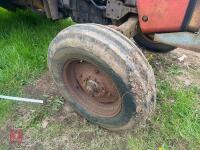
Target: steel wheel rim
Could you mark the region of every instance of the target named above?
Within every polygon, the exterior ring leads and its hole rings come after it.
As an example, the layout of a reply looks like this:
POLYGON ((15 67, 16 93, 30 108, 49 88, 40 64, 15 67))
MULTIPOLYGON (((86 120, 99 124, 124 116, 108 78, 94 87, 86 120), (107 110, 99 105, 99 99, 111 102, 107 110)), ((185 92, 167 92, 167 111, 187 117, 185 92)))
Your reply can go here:
POLYGON ((108 75, 107 75, 95 65, 86 61, 74 59, 67 61, 64 66, 63 73, 63 78, 65 86, 67 89, 70 95, 71 96, 86 110, 95 115, 101 117, 112 117, 116 116, 120 112, 122 105, 122 99, 117 88, 115 84, 108 75))

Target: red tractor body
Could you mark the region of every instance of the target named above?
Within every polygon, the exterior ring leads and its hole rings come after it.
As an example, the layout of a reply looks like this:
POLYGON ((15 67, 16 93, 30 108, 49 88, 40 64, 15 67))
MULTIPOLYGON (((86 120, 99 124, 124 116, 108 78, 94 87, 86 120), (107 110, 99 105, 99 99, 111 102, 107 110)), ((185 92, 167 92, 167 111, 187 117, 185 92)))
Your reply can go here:
POLYGON ((137 0, 137 6, 139 17, 140 26, 141 28, 144 33, 163 32, 176 32, 181 30, 183 25, 184 19, 188 17, 186 14, 189 3, 189 0, 175 0, 177 1, 171 0, 137 0))

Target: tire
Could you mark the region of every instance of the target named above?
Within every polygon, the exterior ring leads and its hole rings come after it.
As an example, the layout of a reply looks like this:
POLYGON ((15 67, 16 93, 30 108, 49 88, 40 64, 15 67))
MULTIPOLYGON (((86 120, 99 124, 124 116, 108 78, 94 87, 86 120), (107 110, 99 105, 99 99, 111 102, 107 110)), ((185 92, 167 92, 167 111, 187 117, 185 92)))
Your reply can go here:
POLYGON ((157 42, 155 42, 151 40, 142 33, 140 32, 136 34, 133 38, 138 45, 144 48, 149 51, 160 53, 166 53, 171 51, 175 49, 176 47, 169 45, 157 42))
POLYGON ((132 128, 144 123, 146 119, 150 117, 155 107, 156 99, 156 85, 153 70, 144 56, 134 43, 120 33, 106 26, 94 24, 78 24, 69 27, 60 32, 50 44, 48 55, 48 63, 50 71, 60 91, 63 96, 79 114, 86 118, 87 120, 104 128, 112 130, 122 130, 132 128), (94 70, 98 67, 98 71, 94 70))

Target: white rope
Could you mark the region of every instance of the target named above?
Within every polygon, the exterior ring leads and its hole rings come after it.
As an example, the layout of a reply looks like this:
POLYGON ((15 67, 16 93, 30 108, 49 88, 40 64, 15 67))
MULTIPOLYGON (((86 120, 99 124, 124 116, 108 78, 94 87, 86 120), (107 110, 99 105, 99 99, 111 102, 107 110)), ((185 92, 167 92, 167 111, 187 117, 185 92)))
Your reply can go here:
POLYGON ((6 100, 19 101, 24 102, 37 103, 43 104, 44 103, 43 100, 30 99, 26 98, 16 97, 8 96, 0 95, 0 101, 2 99, 6 100))

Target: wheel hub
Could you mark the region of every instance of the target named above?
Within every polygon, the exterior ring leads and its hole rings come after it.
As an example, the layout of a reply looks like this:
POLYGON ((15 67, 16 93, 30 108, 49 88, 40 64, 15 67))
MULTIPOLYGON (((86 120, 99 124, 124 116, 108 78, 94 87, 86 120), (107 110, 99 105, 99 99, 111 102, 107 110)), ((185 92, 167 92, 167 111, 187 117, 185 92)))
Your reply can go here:
POLYGON ((93 96, 96 96, 100 91, 98 83, 93 80, 88 80, 85 85, 85 88, 87 92, 93 96))
POLYGON ((65 64, 63 77, 64 79, 65 85, 68 89, 71 95, 73 95, 81 105, 89 111, 97 115, 105 117, 111 117, 116 115, 120 112, 121 106, 121 98, 117 89, 117 88, 112 80, 102 71, 94 65, 85 61, 75 60, 71 60, 73 61, 69 61, 65 64))

